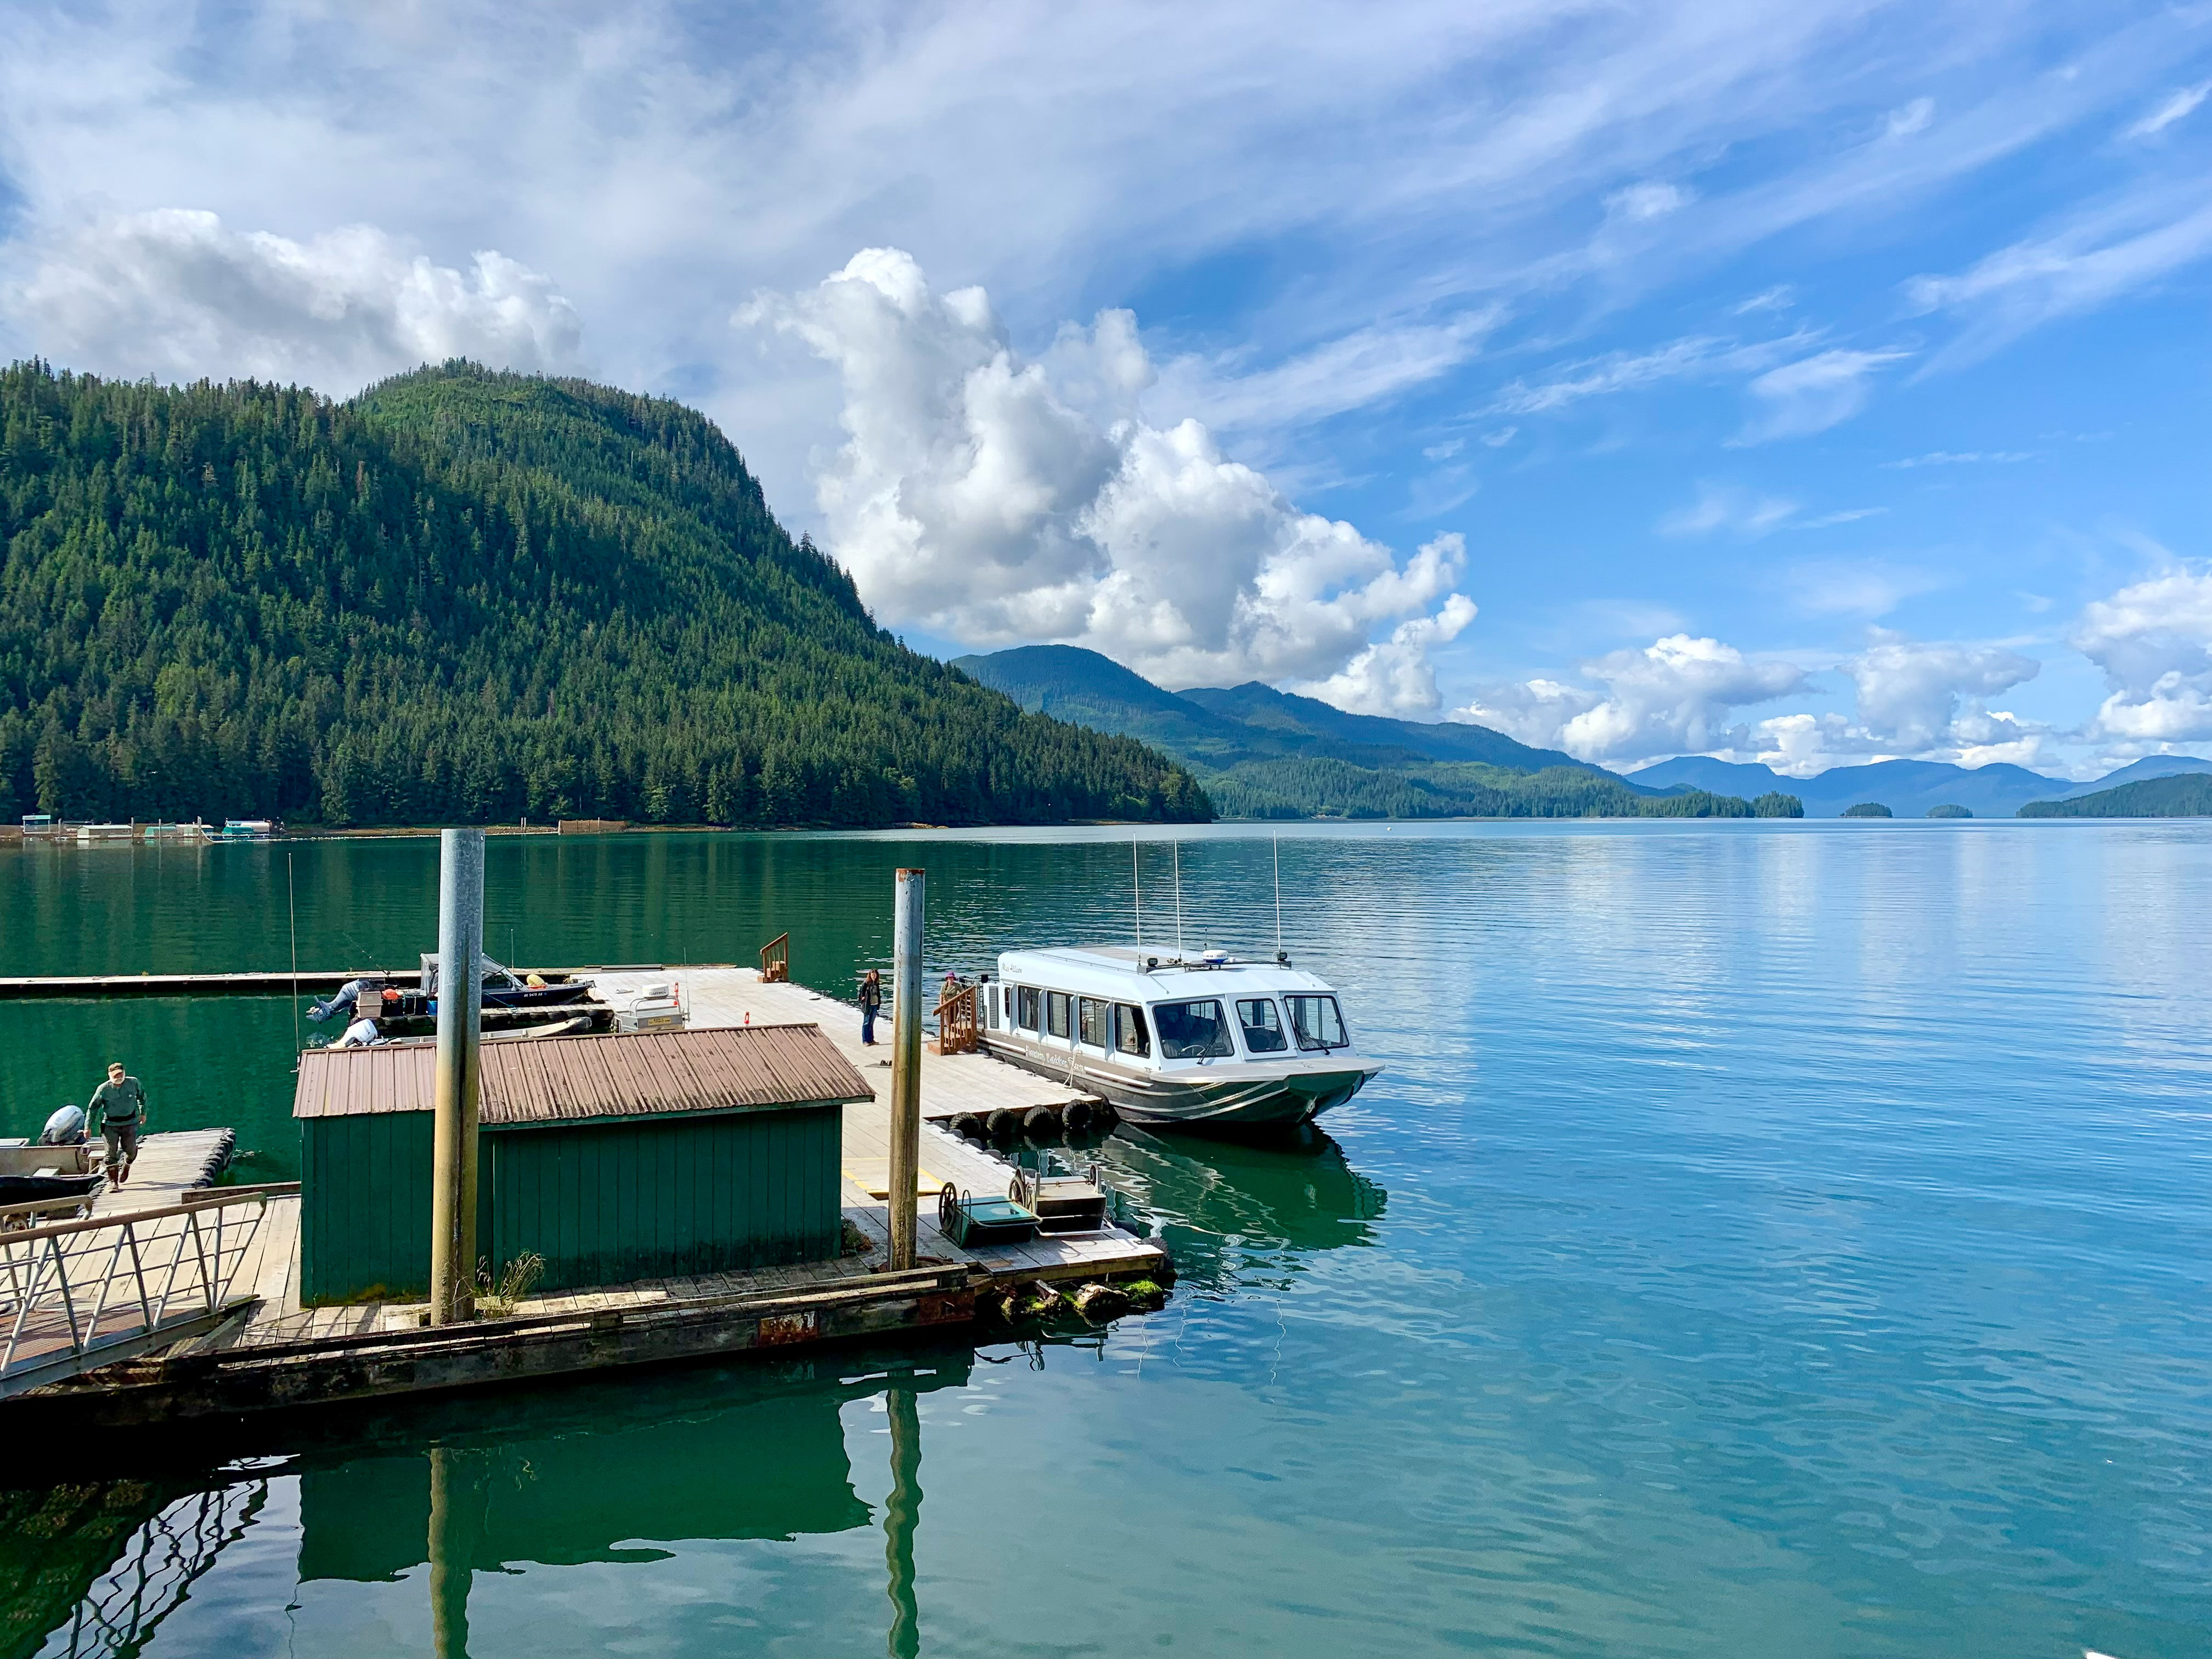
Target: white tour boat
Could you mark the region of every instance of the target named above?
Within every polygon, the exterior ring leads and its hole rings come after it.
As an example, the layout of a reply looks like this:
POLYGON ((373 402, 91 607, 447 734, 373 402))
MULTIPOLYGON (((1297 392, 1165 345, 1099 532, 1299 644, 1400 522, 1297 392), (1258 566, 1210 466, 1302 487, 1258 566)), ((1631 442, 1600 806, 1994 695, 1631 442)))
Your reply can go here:
POLYGON ((1104 1098, 1127 1121, 1142 1125, 1237 1127, 1296 1125, 1348 1100, 1383 1068, 1356 1054, 1334 989, 1316 976, 1292 969, 1285 957, 1271 963, 1237 960, 1215 951, 1191 958, 1121 946, 1013 951, 1000 956, 997 980, 980 987, 981 1040, 989 1053, 1104 1098))

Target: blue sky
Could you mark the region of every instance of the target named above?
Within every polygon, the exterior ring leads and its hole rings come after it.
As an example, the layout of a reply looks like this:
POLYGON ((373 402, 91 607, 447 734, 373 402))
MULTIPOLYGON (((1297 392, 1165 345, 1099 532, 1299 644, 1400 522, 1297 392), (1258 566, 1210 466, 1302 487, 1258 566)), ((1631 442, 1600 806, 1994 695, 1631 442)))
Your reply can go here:
POLYGON ((1260 678, 1371 712, 1476 720, 1622 768, 1682 751, 1765 759, 1788 771, 1902 754, 2088 775, 2147 752, 2212 752, 2212 582, 2203 472, 2212 211, 2212 8, 2127 4, 1563 5, 1487 4, 1277 8, 973 6, 540 9, 0 6, 0 349, 112 374, 298 378, 339 395, 421 360, 457 354, 668 392, 708 410, 757 466, 780 514, 844 560, 884 623, 945 653, 1048 639, 1091 645, 1173 686, 1260 678))

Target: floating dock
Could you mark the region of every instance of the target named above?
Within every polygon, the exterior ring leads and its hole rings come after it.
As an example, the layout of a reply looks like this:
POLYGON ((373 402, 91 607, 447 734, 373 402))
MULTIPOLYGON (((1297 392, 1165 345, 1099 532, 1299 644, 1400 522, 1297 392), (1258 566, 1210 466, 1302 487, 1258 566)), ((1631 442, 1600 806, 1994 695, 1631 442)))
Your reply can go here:
MULTIPOLYGON (((963 1250, 938 1230, 936 1196, 946 1183, 976 1195, 1006 1193, 1015 1166, 934 1123, 958 1112, 1065 1105, 1077 1092, 983 1054, 923 1055, 916 1267, 889 1273, 890 1045, 861 1046, 858 1009, 787 982, 766 982, 751 969, 671 966, 575 972, 609 995, 670 980, 679 983, 691 1027, 817 1024, 877 1091, 877 1098, 843 1108, 841 1191, 849 1252, 834 1261, 580 1290, 520 1300, 507 1317, 431 1328, 420 1301, 306 1308, 300 1302, 300 1200, 296 1191, 270 1190, 257 1206, 259 1223, 226 1274, 218 1319, 173 1346, 0 1400, 0 1424, 69 1429, 152 1424, 543 1377, 629 1364, 799 1346, 908 1330, 967 1326, 1029 1286, 1170 1279, 1173 1266, 1159 1243, 1118 1226, 963 1250)), ((130 1185, 98 1200, 94 1220, 113 1220, 203 1180, 212 1148, 185 1136, 149 1135, 130 1185)))

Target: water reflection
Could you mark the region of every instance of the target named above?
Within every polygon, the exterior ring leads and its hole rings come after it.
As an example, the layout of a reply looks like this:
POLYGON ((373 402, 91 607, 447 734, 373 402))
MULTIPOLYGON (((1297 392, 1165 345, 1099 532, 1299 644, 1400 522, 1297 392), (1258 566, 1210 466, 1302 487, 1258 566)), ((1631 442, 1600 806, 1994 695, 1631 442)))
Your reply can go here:
POLYGON ((1304 1252, 1370 1244, 1388 1193, 1351 1166, 1340 1145, 1321 1129, 1309 1124, 1288 1137, 1249 1142, 1158 1136, 1125 1125, 1097 1149, 1110 1182, 1129 1194, 1163 1231, 1183 1281, 1219 1289, 1235 1278, 1226 1247, 1233 1243, 1241 1257, 1255 1250, 1304 1252))
POLYGON ((0 1655, 86 1659, 138 1654, 222 1553, 252 1525, 269 1495, 266 1480, 250 1478, 179 1495, 176 1485, 132 1480, 62 1485, 33 1492, 0 1492, 0 1655))
POLYGON ((457 1656, 468 1651, 470 1595, 476 1575, 595 1563, 644 1563, 670 1559, 679 1542, 796 1539, 868 1528, 876 1516, 856 1491, 840 1412, 853 1401, 884 1396, 890 1425, 890 1493, 885 1507, 889 1651, 909 1656, 921 1650, 914 1554, 921 1500, 921 1395, 969 1385, 975 1354, 955 1347, 841 1377, 826 1364, 789 1366, 781 1376, 690 1370, 438 1403, 377 1422, 311 1424, 295 1432, 295 1452, 242 1478, 185 1491, 191 1475, 1 1494, 0 1655, 136 1654, 223 1550, 252 1527, 274 1479, 297 1477, 299 1583, 396 1583, 423 1568, 435 1651, 457 1656))

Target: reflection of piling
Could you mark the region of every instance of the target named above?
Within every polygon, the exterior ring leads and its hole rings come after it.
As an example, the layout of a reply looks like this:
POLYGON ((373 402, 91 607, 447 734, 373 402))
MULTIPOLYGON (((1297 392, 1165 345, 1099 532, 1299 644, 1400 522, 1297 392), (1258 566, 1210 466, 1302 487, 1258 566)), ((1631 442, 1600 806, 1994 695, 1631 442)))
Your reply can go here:
POLYGON ((892 1091, 889 1125, 888 1218, 892 1271, 909 1269, 915 1264, 916 1190, 919 1178, 920 1077, 921 1025, 921 944, 924 921, 925 873, 921 869, 899 869, 896 880, 893 992, 894 1002, 892 1091))
POLYGON ((481 1503, 465 1455, 441 1446, 430 1449, 430 1492, 428 1543, 434 1646, 437 1659, 465 1659, 468 1639, 468 1607, 475 1543, 475 1524, 481 1503))
POLYGON ((483 830, 447 830, 441 832, 435 1069, 430 1319, 436 1325, 467 1321, 473 1314, 473 1275, 477 1260, 477 1202, 484 841, 483 830))
POLYGON ((914 1547, 922 1494, 919 1483, 921 1456, 920 1428, 915 1392, 910 1389, 893 1387, 886 1392, 886 1408, 891 1441, 891 1489, 885 1510, 886 1554, 893 1617, 886 1646, 892 1659, 913 1659, 920 1651, 918 1610, 915 1596, 914 1547))

